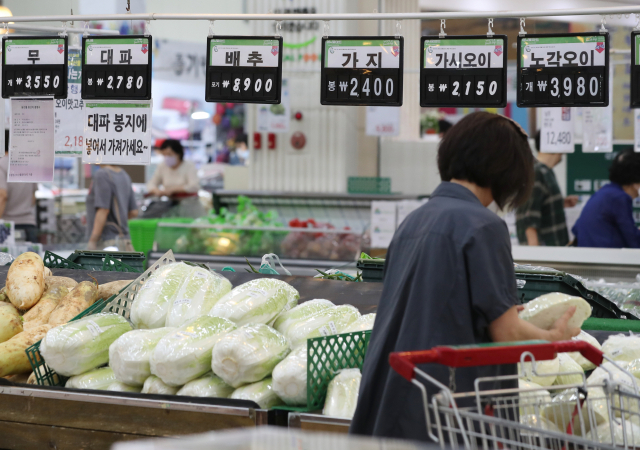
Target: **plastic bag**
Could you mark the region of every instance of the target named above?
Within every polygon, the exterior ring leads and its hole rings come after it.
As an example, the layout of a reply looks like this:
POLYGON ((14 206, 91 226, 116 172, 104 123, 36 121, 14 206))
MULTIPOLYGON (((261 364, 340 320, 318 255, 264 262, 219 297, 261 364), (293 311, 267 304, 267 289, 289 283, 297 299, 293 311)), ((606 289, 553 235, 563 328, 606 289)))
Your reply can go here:
POLYGON ((257 382, 240 387, 233 392, 230 398, 254 401, 256 403, 263 409, 269 409, 275 406, 282 405, 283 402, 272 389, 272 379, 269 377, 257 382))
POLYGON ((170 386, 164 383, 159 377, 152 375, 145 381, 141 393, 150 394, 174 395, 179 391, 179 387, 170 386))
POLYGON ((362 377, 359 369, 343 369, 332 379, 328 386, 326 398, 323 411, 323 415, 352 419, 356 409, 357 404, 361 379, 362 377))
POLYGON ((231 395, 234 390, 235 389, 224 382, 224 381, 212 373, 210 372, 202 376, 185 384, 177 393, 177 395, 184 396, 204 397, 227 398, 231 395))
POLYGON ((272 375, 273 381, 273 389, 280 398, 289 406, 307 406, 307 347, 301 346, 292 352, 274 368, 272 375))

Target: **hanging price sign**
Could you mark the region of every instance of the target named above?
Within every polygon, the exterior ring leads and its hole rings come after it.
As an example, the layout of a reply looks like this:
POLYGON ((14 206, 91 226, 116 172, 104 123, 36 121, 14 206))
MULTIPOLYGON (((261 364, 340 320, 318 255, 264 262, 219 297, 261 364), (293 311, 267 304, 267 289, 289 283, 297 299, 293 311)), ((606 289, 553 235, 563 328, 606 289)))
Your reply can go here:
POLYGON ((484 36, 449 36, 442 38, 435 36, 426 36, 421 38, 420 105, 424 107, 505 107, 507 102, 507 85, 506 81, 507 59, 507 36, 498 35, 491 38, 484 36))
POLYGON ((82 99, 139 100, 151 100, 151 67, 152 36, 109 36, 107 37, 91 37, 83 39, 82 72, 82 99))
POLYGON ((640 32, 634 31, 631 35, 631 87, 630 91, 631 95, 631 107, 636 108, 640 107, 640 32))
POLYGON ((59 100, 67 97, 67 37, 24 37, 4 36, 3 41, 2 76, 2 98, 37 96, 52 96, 59 100))
POLYGON ((321 104, 329 105, 403 106, 403 65, 404 43, 403 37, 381 37, 357 38, 349 37, 323 37, 322 42, 321 71, 321 104))
POLYGON ((607 106, 609 102, 609 35, 597 33, 583 33, 577 34, 528 35, 518 39, 517 106, 524 107, 549 106, 555 107, 566 106, 607 106))
POLYGON ((205 101, 210 102, 216 102, 227 101, 237 103, 281 104, 282 69, 282 53, 283 37, 261 37, 215 36, 207 38, 207 59, 205 101))

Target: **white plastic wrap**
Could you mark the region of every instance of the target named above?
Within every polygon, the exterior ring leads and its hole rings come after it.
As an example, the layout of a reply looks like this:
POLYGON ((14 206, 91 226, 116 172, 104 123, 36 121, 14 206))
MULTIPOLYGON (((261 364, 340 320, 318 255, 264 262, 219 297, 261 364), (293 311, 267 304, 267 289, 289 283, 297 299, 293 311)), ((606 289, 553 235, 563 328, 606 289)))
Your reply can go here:
POLYGON ((576 297, 561 293, 556 292, 543 295, 529 302, 524 305, 524 310, 519 313, 520 318, 537 326, 548 331, 560 317, 572 306, 576 306, 576 311, 568 323, 568 327, 573 328, 580 328, 585 320, 591 315, 591 307, 588 302, 580 297, 576 297))
POLYGON ((541 408, 541 413, 542 417, 554 423, 559 428, 562 430, 566 430, 568 425, 572 419, 574 411, 578 401, 578 395, 581 399, 585 398, 583 394, 578 394, 576 389, 568 389, 563 391, 554 397, 553 398, 551 403, 546 405, 541 408))
POLYGON ((610 358, 616 361, 627 362, 627 363, 640 358, 640 336, 619 334, 610 336, 602 345, 602 351, 610 358))
POLYGON ((205 397, 228 398, 235 389, 224 382, 224 381, 212 373, 210 372, 202 376, 185 384, 177 393, 177 395, 184 396, 205 397))
POLYGON ((361 374, 359 369, 343 369, 332 379, 328 386, 326 398, 323 411, 323 415, 352 419, 356 409, 358 398, 361 379, 361 374))
MULTIPOLYGON (((609 379, 618 384, 620 389, 630 393, 635 393, 634 382, 640 389, 640 382, 632 377, 628 375, 613 364, 614 363, 606 362, 593 371, 587 380, 588 385, 599 385, 603 383, 605 379, 609 379)), ((636 415, 640 414, 640 404, 634 397, 623 396, 624 401, 621 407, 627 411, 634 411, 636 415)), ((613 395, 613 403, 616 408, 621 408, 620 395, 613 395)), ((622 362, 617 363, 627 370, 629 367, 622 362)), ((620 411, 615 411, 616 415, 620 415, 620 411)))
POLYGON ((559 359, 557 358, 551 360, 544 360, 536 361, 535 366, 536 370, 536 374, 533 374, 532 363, 528 362, 525 363, 523 368, 519 362, 518 367, 518 372, 524 380, 530 381, 542 386, 549 386, 553 385, 559 371, 559 359), (524 375, 522 375, 524 371, 524 375))
POLYGON ((596 432, 599 442, 605 444, 624 445, 624 430, 626 430, 626 438, 627 446, 632 447, 636 447, 640 446, 640 427, 628 420, 625 423, 624 429, 621 421, 615 422, 607 422, 600 425, 596 428, 596 432), (613 427, 613 436, 612 438, 611 427, 613 427))
POLYGON ((178 327, 197 317, 207 314, 218 301, 225 295, 231 291, 232 286, 229 280, 218 274, 199 267, 192 267, 190 273, 186 276, 184 281, 171 301, 171 305, 168 311, 165 324, 168 327, 178 327))
POLYGON ((112 391, 125 392, 129 392, 140 393, 142 389, 142 386, 133 386, 117 381, 115 381, 108 386, 107 390, 112 391))
POLYGON ((276 319, 273 325, 274 328, 281 333, 286 335, 290 327, 295 324, 306 319, 319 312, 326 309, 336 307, 331 301, 323 299, 313 299, 305 302, 287 311, 281 313, 276 319))
MULTIPOLYGON (((532 414, 527 415, 520 415, 520 423, 534 428, 538 428, 547 431, 551 431, 555 432, 560 433, 561 431, 554 423, 538 415, 532 414)), ((526 431, 523 431, 522 434, 525 435, 526 431)))
POLYGON ((145 381, 142 388, 141 393, 148 394, 174 395, 179 391, 180 387, 169 386, 162 381, 159 377, 152 375, 145 381))
POLYGON ((292 352, 274 368, 272 375, 273 383, 273 389, 280 398, 289 406, 307 406, 307 348, 304 346, 300 346, 292 352))
POLYGON ((194 319, 161 338, 153 351, 150 361, 151 373, 161 378, 163 382, 171 386, 180 386, 203 375, 211 370, 211 356, 214 345, 226 334, 236 328, 235 324, 226 319, 207 316, 203 316, 194 319))
POLYGON ((285 336, 265 324, 253 324, 244 326, 227 334, 213 347, 211 363, 211 370, 228 384, 236 388, 248 383, 256 382, 270 375, 276 365, 286 357, 290 351, 289 343, 285 336))
POLYGON ((107 363, 109 359, 109 346, 119 337, 132 329, 131 325, 124 317, 114 313, 102 313, 84 317, 84 318, 50 329, 40 343, 40 353, 51 369, 63 376, 79 375, 107 363))
MULTIPOLYGON (((578 352, 572 352, 567 354, 573 359, 581 366, 584 371, 587 371, 595 369, 595 365, 585 358, 578 352)), ((598 341, 592 336, 588 333, 582 330, 581 330, 580 334, 572 338, 574 340, 581 340, 586 342, 601 350, 602 348, 598 341)))
POLYGON ((280 314, 284 311, 295 306, 299 297, 298 291, 288 284, 278 279, 264 278, 258 278, 243 284, 233 289, 216 303, 208 314, 211 316, 227 318, 240 326, 247 324, 255 324, 259 323, 266 324, 270 323, 280 314))
POLYGON ((577 362, 576 362, 566 353, 558 353, 559 367, 559 374, 554 382, 554 385, 561 385, 582 384, 585 380, 581 374, 585 373, 577 362))
POLYGON ((336 307, 323 310, 306 319, 291 326, 286 336, 290 340, 292 348, 296 348, 300 345, 306 345, 306 341, 311 338, 333 335, 341 333, 350 325, 360 318, 360 313, 356 308, 350 305, 342 305, 336 307))
POLYGON ((520 406, 519 410, 521 416, 532 415, 540 415, 540 408, 550 403, 552 399, 549 391, 538 384, 530 381, 519 379, 518 382, 518 388, 522 390, 527 389, 538 389, 534 391, 521 392, 519 395, 520 406))
POLYGON ((150 277, 140 289, 135 298, 131 306, 130 317, 136 329, 151 329, 164 327, 168 310, 175 295, 179 289, 187 275, 191 271, 192 267, 182 263, 172 263, 161 267, 150 277))
POLYGON ((368 330, 372 330, 375 322, 376 315, 374 312, 369 314, 363 315, 354 322, 341 331, 341 333, 356 332, 364 331, 368 330))
POLYGON ((283 402, 272 389, 272 379, 269 377, 257 382, 243 386, 238 388, 231 394, 230 398, 235 399, 248 400, 253 401, 259 405, 261 409, 269 409, 275 406, 282 405, 283 402))
POLYGON ((65 385, 66 388, 81 389, 106 390, 112 383, 116 381, 115 376, 112 369, 108 367, 101 368, 92 370, 80 375, 73 376, 68 379, 65 385))
POLYGON ((150 364, 150 359, 153 351, 162 337, 176 330, 175 328, 165 327, 164 328, 137 330, 133 330, 124 334, 111 344, 109 351, 109 364, 113 369, 117 380, 123 383, 134 386, 142 386, 145 380, 151 375, 150 364))

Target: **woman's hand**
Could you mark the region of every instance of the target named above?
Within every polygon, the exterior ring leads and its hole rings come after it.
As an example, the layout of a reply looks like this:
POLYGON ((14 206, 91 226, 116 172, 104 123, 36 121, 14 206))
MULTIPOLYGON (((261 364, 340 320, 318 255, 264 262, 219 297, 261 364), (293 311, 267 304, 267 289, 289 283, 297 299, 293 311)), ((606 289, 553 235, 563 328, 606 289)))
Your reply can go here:
POLYGON ((580 328, 568 328, 568 321, 574 315, 576 308, 574 307, 569 308, 563 316, 556 321, 550 330, 544 330, 530 323, 523 320, 518 316, 518 312, 523 309, 522 305, 513 307, 489 324, 489 332, 494 342, 511 342, 537 339, 551 341, 567 340, 580 333, 580 328))
POLYGON ((569 340, 580 333, 580 328, 568 328, 568 322, 574 314, 576 310, 576 306, 572 306, 567 310, 563 316, 556 321, 551 329, 549 330, 550 336, 549 341, 558 341, 569 340))

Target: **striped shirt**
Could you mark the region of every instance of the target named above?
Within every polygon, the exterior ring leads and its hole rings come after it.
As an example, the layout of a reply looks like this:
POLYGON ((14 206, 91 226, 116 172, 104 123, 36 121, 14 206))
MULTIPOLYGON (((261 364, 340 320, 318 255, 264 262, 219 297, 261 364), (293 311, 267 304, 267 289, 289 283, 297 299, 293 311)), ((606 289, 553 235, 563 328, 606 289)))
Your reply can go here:
POLYGON ((536 161, 535 166, 535 181, 532 193, 528 201, 516 210, 516 224, 518 239, 521 244, 527 244, 526 228, 535 228, 538 233, 538 238, 540 245, 551 246, 564 246, 568 244, 569 239, 564 210, 564 200, 560 190, 553 170, 544 164, 536 161))

